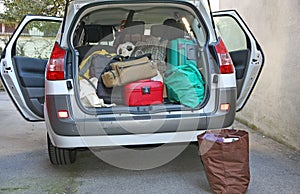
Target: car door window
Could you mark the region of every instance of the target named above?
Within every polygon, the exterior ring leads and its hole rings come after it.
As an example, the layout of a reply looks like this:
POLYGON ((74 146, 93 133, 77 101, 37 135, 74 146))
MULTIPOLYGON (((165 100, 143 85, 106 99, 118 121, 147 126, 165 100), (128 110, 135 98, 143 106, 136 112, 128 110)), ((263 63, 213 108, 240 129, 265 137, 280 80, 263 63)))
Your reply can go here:
POLYGON ((25 57, 43 59, 48 59, 51 53, 52 49, 60 23, 58 22, 40 21, 36 21, 34 20, 27 24, 18 38, 16 45, 15 55, 17 56, 21 56, 25 57))
POLYGON ((225 44, 229 52, 241 50, 244 50, 248 48, 247 43, 247 39, 245 34, 241 28, 236 21, 232 17, 228 16, 222 16, 220 17, 215 17, 214 20, 217 28, 222 37, 225 44))

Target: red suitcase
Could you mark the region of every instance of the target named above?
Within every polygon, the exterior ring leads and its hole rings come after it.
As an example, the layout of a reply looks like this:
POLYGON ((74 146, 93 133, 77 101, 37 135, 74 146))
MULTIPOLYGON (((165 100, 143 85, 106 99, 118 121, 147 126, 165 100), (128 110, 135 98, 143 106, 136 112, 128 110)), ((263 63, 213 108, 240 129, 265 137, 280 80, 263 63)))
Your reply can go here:
POLYGON ((124 104, 130 106, 143 106, 155 104, 162 104, 163 102, 163 83, 159 81, 145 80, 141 80, 136 82, 130 83, 124 86, 124 104))

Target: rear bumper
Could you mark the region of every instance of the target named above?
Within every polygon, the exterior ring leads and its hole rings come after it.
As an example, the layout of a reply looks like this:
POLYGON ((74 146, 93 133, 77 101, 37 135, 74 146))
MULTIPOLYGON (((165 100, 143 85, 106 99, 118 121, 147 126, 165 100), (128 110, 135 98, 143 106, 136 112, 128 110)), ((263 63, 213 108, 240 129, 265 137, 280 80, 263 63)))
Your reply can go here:
POLYGON ((65 95, 48 95, 46 98, 46 102, 45 119, 48 131, 52 131, 56 134, 62 136, 95 136, 118 135, 143 134, 162 133, 193 131, 204 129, 207 127, 207 120, 206 115, 203 110, 193 111, 194 110, 186 111, 182 111, 164 112, 152 114, 133 114, 127 113, 101 114, 89 115, 84 113, 73 104, 72 106, 70 97, 65 95), (68 110, 70 117, 66 119, 59 119, 56 113, 60 110, 68 110))
POLYGON ((193 131, 181 132, 165 133, 143 134, 118 135, 96 136, 63 136, 55 134, 53 131, 48 132, 51 140, 54 145, 61 148, 77 148, 90 147, 88 148, 95 147, 112 147, 116 146, 135 145, 147 145, 154 144, 175 143, 190 142, 197 141, 197 135, 198 135, 204 132, 204 130, 199 131, 193 131))
POLYGON ((47 104, 45 114, 45 118, 48 132, 53 144, 59 147, 71 148, 82 147, 114 146, 119 145, 134 145, 149 144, 172 143, 187 142, 196 141, 197 135, 203 132, 207 129, 216 129, 228 127, 233 123, 235 116, 236 88, 230 88, 228 89, 219 89, 219 93, 213 103, 217 104, 215 110, 208 113, 197 111, 190 111, 167 113, 155 115, 135 115, 133 116, 129 114, 118 117, 118 115, 97 115, 79 119, 74 119, 74 111, 76 112, 71 105, 69 96, 59 96, 55 95, 51 96, 46 96, 47 104), (70 119, 57 119, 57 110, 65 109, 70 112, 70 119), (218 104, 230 102, 231 107, 229 111, 221 111, 218 104))

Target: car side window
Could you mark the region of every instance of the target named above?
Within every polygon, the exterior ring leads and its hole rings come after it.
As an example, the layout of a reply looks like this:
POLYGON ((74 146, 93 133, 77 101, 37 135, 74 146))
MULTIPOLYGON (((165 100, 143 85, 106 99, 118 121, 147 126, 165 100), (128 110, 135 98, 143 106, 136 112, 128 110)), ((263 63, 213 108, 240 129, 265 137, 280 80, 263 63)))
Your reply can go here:
POLYGON ((214 17, 214 19, 217 29, 221 36, 229 52, 247 49, 247 39, 245 34, 241 28, 233 18, 229 16, 221 16, 217 17, 214 17))
POLYGON ((32 58, 47 59, 48 59, 51 53, 54 42, 55 41, 57 32, 60 26, 60 22, 38 21, 32 20, 34 21, 29 22, 22 31, 16 42, 15 48, 15 52, 14 52, 16 56, 20 56, 32 58))

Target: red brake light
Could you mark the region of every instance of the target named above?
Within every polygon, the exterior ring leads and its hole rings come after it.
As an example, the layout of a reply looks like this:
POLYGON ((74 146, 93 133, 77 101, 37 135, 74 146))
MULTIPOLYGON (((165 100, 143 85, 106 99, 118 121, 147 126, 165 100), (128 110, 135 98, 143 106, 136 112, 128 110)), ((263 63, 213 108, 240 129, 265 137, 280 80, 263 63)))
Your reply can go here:
POLYGON ((65 69, 64 71, 65 64, 64 66, 66 52, 65 50, 61 48, 57 42, 56 41, 50 58, 47 66, 46 75, 47 80, 61 80, 65 79, 65 69))
POLYGON ((220 37, 220 40, 218 44, 215 47, 219 60, 220 64, 220 73, 223 74, 227 74, 234 73, 234 68, 232 60, 229 53, 228 52, 222 39, 220 37))

